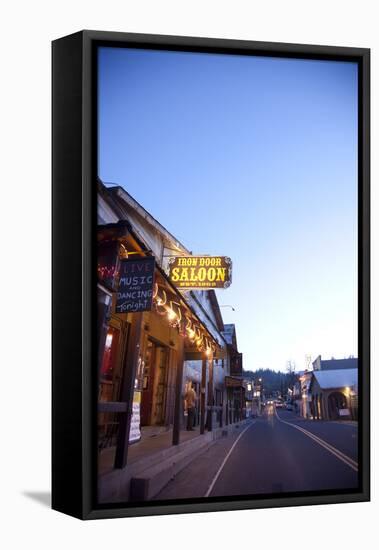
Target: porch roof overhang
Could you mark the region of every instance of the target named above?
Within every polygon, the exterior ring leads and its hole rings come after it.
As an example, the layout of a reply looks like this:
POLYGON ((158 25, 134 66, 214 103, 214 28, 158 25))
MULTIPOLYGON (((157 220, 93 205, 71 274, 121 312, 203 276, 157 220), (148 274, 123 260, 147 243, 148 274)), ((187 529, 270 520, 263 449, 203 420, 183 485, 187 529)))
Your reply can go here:
MULTIPOLYGON (((185 356, 185 360, 190 361, 200 360, 204 358, 204 353, 200 351, 196 348, 194 347, 190 347, 186 346, 184 350, 185 356)), ((225 359, 225 353, 223 348, 221 347, 215 349, 217 350, 212 354, 212 359, 216 360, 221 359, 225 359)))
MULTIPOLYGON (((134 252, 146 257, 152 254, 134 231, 132 225, 126 219, 119 222, 98 226, 98 235, 101 241, 106 240, 117 240, 132 247, 134 252)), ((181 305, 203 330, 214 345, 218 348, 222 347, 219 341, 215 338, 184 297, 170 280, 162 268, 157 263, 155 264, 156 272, 160 280, 158 284, 162 286, 176 298, 177 302, 181 305)))
POLYGON ((313 391, 316 381, 321 391, 322 390, 336 390, 348 387, 355 387, 358 383, 358 369, 338 369, 334 370, 318 371, 313 371, 313 375, 309 385, 309 392, 313 391))

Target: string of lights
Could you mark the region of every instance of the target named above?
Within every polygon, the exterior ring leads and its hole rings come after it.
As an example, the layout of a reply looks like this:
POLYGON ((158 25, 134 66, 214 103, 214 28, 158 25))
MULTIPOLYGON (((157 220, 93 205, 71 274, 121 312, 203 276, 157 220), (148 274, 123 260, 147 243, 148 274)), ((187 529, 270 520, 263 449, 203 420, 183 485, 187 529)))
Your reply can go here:
POLYGON ((160 287, 155 282, 153 294, 153 302, 154 308, 157 314, 163 317, 166 316, 168 324, 171 328, 175 328, 194 345, 195 345, 198 351, 205 352, 208 357, 212 356, 216 350, 216 346, 210 339, 197 322, 190 318, 187 314, 183 313, 181 305, 173 300, 168 300, 166 291, 160 287))

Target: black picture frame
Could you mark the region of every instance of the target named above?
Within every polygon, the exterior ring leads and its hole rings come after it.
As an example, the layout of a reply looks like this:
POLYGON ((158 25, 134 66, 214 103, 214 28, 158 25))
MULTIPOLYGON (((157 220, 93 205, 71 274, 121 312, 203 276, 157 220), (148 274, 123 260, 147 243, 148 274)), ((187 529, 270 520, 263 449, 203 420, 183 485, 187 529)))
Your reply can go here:
POLYGON ((53 243, 52 256, 52 463, 52 509, 83 519, 89 519, 291 506, 367 501, 370 497, 370 50, 361 48, 277 43, 108 32, 85 30, 52 42, 52 184, 53 243), (296 494, 264 497, 212 499, 203 502, 145 503, 128 506, 116 504, 99 506, 96 502, 96 470, 94 458, 96 441, 96 369, 91 368, 95 363, 96 303, 95 287, 96 261, 94 229, 96 225, 97 130, 96 95, 96 62, 95 49, 100 45, 141 48, 314 59, 356 61, 359 68, 358 233, 359 246, 358 255, 358 291, 359 295, 358 328, 359 386, 360 390, 359 411, 360 424, 359 439, 360 488, 356 491, 312 495, 296 494))

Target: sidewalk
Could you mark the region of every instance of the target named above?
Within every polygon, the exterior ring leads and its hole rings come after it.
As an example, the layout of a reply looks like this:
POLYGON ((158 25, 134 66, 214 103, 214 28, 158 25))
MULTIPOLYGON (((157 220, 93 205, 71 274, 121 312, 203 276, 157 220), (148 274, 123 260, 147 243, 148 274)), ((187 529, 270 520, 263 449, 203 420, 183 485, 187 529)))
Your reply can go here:
POLYGON ((239 436, 247 427, 255 424, 256 420, 251 418, 238 423, 228 437, 217 438, 213 443, 196 456, 196 460, 191 461, 191 463, 166 484, 159 493, 154 496, 153 500, 158 501, 176 499, 199 498, 205 496, 214 478, 222 465, 225 458, 236 440, 239 436))
MULTIPOLYGON (((141 460, 148 458, 156 453, 172 447, 172 428, 161 430, 150 430, 149 428, 142 428, 142 438, 137 442, 130 444, 128 451, 128 465, 134 464, 141 460)), ((102 451, 102 455, 99 464, 99 472, 103 475, 112 471, 115 451, 115 447, 110 447, 102 451)), ((180 430, 180 443, 187 441, 196 437, 200 436, 200 428, 196 427, 193 431, 180 430)))
POLYGON ((243 419, 241 422, 222 427, 216 427, 211 431, 207 431, 201 435, 198 427, 194 432, 181 431, 180 444, 163 450, 152 452, 165 441, 170 442, 171 431, 143 442, 144 453, 151 452, 150 459, 142 454, 142 447, 138 451, 139 461, 136 454, 132 459, 130 466, 139 465, 139 473, 132 476, 130 484, 130 493, 129 497, 131 501, 144 501, 153 499, 163 488, 183 470, 187 471, 189 465, 203 453, 219 439, 229 439, 228 435, 232 434, 248 421, 243 419), (153 440, 159 438, 159 443, 153 440), (140 467, 143 462, 144 468, 140 467))
MULTIPOLYGON (((147 433, 143 434, 140 441, 130 445, 128 453, 128 463, 131 464, 154 453, 168 448, 172 446, 172 428, 159 433, 150 435, 147 433)), ((194 431, 180 430, 180 442, 181 443, 200 436, 200 428, 196 427, 194 431)))
POLYGON ((200 435, 200 430, 197 426, 193 431, 181 430, 180 435, 180 443, 172 446, 172 429, 162 431, 146 433, 139 442, 130 445, 128 453, 128 463, 124 469, 112 469, 109 457, 103 457, 102 466, 102 474, 99 479, 98 489, 99 493, 99 501, 103 503, 123 501, 144 501, 153 499, 163 488, 196 458, 197 458, 218 439, 230 439, 229 435, 234 435, 235 431, 249 420, 242 420, 241 422, 222 427, 217 427, 200 435))

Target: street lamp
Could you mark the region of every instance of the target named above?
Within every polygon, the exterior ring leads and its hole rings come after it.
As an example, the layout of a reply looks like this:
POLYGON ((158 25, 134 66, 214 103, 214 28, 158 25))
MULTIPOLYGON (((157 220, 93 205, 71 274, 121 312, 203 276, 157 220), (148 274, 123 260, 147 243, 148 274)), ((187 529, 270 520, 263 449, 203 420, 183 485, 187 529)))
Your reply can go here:
POLYGON ((263 382, 262 378, 260 378, 258 379, 260 386, 260 393, 263 397, 263 382))
POLYGON ((233 306, 229 305, 219 305, 220 309, 222 307, 229 307, 233 310, 231 311, 235 311, 235 308, 233 306))

